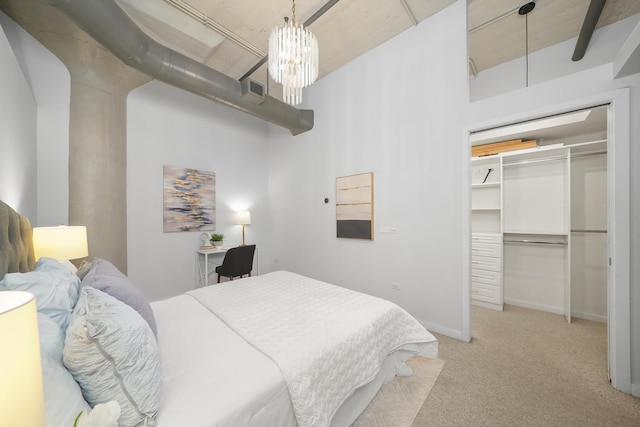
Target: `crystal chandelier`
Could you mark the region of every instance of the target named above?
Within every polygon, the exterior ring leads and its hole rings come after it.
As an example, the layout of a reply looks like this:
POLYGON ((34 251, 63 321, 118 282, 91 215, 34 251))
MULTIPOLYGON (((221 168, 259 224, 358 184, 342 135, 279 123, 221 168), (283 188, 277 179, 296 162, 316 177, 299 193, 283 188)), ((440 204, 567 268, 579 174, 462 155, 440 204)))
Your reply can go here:
POLYGON ((285 18, 285 24, 273 29, 269 38, 269 61, 268 65, 269 73, 274 80, 283 85, 283 101, 291 105, 301 104, 302 99, 302 88, 307 87, 314 83, 318 75, 318 44, 315 35, 301 24, 296 24, 295 13, 295 0, 293 0, 292 13, 292 19, 285 18))

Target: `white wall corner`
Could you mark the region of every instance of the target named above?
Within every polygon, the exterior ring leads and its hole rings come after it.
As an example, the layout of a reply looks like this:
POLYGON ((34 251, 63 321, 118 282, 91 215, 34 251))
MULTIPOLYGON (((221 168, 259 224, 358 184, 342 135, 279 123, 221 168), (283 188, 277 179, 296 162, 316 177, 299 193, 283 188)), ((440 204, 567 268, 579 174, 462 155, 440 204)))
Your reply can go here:
POLYGON ((613 63, 613 78, 615 79, 625 77, 640 72, 640 22, 638 22, 616 56, 613 63))

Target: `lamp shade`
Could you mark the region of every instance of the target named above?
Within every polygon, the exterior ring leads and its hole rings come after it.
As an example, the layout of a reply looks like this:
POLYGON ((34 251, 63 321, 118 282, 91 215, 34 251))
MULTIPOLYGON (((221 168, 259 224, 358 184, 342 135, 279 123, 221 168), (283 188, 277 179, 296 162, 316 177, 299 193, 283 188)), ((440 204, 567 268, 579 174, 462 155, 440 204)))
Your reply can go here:
POLYGON ((235 213, 235 224, 240 225, 247 225, 251 224, 251 219, 250 212, 248 211, 240 211, 235 213))
POLYGON ((42 257, 47 257, 62 261, 86 257, 88 253, 86 226, 58 226, 56 227, 37 227, 33 229, 33 239, 35 255, 36 260, 42 257))
POLYGON ((44 403, 36 304, 35 297, 31 293, 19 291, 1 291, 0 296, 0 342, 2 346, 0 353, 0 420, 2 425, 20 427, 40 427, 45 425, 44 416, 44 403))

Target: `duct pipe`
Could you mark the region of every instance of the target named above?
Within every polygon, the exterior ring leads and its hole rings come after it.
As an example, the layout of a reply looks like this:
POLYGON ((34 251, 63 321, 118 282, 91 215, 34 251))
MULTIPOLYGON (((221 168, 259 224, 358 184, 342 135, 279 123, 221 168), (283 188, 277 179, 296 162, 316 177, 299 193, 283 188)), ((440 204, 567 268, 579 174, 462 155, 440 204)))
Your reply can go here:
POLYGON ((300 110, 270 96, 266 96, 264 102, 258 105, 241 98, 242 91, 240 82, 187 57, 156 42, 144 33, 113 0, 48 0, 48 3, 59 9, 69 17, 81 28, 126 64, 154 78, 174 86, 221 103, 288 129, 295 135, 305 132, 313 128, 314 117, 313 110, 300 110))
POLYGON ((580 61, 584 56, 592 35, 594 32, 598 21, 607 0, 592 0, 587 11, 576 45, 572 58, 573 61, 580 61))

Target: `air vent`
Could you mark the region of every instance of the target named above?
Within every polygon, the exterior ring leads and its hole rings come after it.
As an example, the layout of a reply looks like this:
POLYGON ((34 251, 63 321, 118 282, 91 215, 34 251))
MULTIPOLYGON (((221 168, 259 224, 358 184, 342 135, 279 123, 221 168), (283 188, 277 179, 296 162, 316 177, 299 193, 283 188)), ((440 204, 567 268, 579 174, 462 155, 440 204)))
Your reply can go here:
POLYGON ((263 103, 265 98, 264 87, 263 85, 249 78, 245 78, 241 83, 242 89, 242 93, 241 98, 254 104, 259 105, 263 103))

